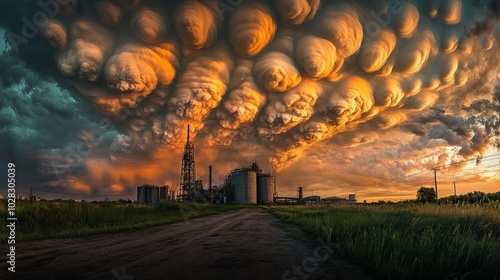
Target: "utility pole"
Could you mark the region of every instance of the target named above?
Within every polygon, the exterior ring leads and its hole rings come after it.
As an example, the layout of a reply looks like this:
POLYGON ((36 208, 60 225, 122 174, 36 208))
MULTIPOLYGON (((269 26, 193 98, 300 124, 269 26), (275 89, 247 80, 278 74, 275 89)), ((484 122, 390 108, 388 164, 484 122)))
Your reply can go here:
POLYGON ((440 204, 438 202, 438 193, 437 178, 437 172, 438 168, 432 168, 434 171, 434 181, 435 185, 436 199, 436 204, 440 204))
POLYGON ((453 181, 454 191, 454 204, 458 203, 457 202, 456 187, 456 183, 457 182, 453 181))

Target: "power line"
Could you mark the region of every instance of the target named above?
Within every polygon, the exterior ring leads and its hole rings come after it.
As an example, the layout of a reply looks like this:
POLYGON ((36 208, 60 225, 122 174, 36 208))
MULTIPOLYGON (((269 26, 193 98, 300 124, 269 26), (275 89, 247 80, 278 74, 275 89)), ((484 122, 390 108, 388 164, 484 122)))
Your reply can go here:
MULTIPOLYGON (((500 154, 496 154, 492 155, 489 155, 481 158, 470 159, 452 163, 448 164, 444 164, 428 169, 423 170, 419 172, 411 174, 401 178, 398 178, 387 181, 385 181, 375 184, 372 185, 373 187, 382 185, 398 181, 405 180, 409 178, 423 174, 432 170, 435 168, 441 169, 450 167, 451 166, 463 163, 476 161, 479 159, 481 163, 482 162, 493 160, 494 160, 495 157, 500 157, 500 154)), ((483 168, 485 167, 480 167, 483 168)))
POLYGON ((476 175, 480 175, 494 172, 500 172, 500 169, 496 169, 498 170, 492 170, 481 172, 470 174, 464 174, 457 176, 452 177, 454 178, 460 178, 472 176, 476 175))
MULTIPOLYGON (((477 161, 477 159, 469 159, 471 160, 466 160, 449 164, 445 164, 431 168, 428 170, 424 170, 420 172, 409 175, 400 179, 406 179, 415 176, 420 175, 434 169, 435 168, 441 170, 446 169, 452 165, 456 165, 460 163, 470 162, 477 161)), ((500 157, 500 154, 496 154, 494 155, 489 155, 482 158, 479 160, 482 162, 494 160, 495 157, 500 157)), ((473 168, 475 168, 479 169, 479 168, 483 169, 493 167, 497 165, 490 165, 485 167, 483 166, 477 166, 473 168)), ((392 179, 394 180, 379 183, 375 185, 373 186, 375 186, 391 182, 397 181, 397 179, 392 179)))
MULTIPOLYGON (((461 178, 470 176, 479 175, 495 172, 500 172, 500 169, 498 169, 493 170, 489 170, 482 172, 477 172, 469 174, 462 174, 457 176, 453 176, 452 179, 449 178, 451 177, 445 176, 445 181, 443 182, 449 183, 448 180, 455 180, 457 178, 461 178)), ((413 183, 411 187, 417 187, 424 184, 429 184, 432 182, 427 178, 422 178, 419 183, 415 184, 414 185, 413 183)), ((470 169, 466 171, 474 171, 478 169, 482 169, 500 166, 498 165, 490 165, 486 167, 474 167, 474 169, 470 169)), ((427 172, 428 172, 433 169, 429 169, 431 170, 427 170, 427 172)), ((433 180, 432 183, 434 183, 433 180)))
POLYGON ((440 169, 443 168, 464 163, 476 161, 477 162, 481 162, 485 159, 492 160, 489 158, 496 157, 500 157, 500 154, 496 154, 494 155, 490 155, 483 157, 478 157, 474 159, 470 159, 456 162, 453 162, 448 164, 444 164, 437 166, 431 168, 431 169, 436 168, 440 169))

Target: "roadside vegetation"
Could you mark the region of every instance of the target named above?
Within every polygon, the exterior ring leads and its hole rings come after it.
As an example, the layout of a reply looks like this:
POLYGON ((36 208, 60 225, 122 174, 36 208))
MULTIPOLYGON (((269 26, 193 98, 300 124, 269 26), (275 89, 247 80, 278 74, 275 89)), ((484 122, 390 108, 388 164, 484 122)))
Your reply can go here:
MULTIPOLYGON (((205 216, 242 208, 244 206, 232 205, 218 205, 183 203, 163 203, 155 205, 144 205, 120 203, 99 203, 64 201, 58 202, 41 201, 37 202, 25 201, 18 201, 16 205, 16 240, 22 241, 40 239, 67 237, 78 237, 106 233, 125 231, 178 222, 198 217, 205 216)), ((0 201, 0 227, 6 228, 7 216, 7 210, 6 201, 0 201)), ((0 239, 2 244, 6 243, 7 235, 2 235, 0 239)))
POLYGON ((500 279, 500 202, 491 202, 482 204, 441 205, 429 204, 342 205, 286 206, 271 206, 266 209, 285 222, 298 225, 306 232, 332 242, 337 253, 358 263, 367 273, 381 279, 500 279))

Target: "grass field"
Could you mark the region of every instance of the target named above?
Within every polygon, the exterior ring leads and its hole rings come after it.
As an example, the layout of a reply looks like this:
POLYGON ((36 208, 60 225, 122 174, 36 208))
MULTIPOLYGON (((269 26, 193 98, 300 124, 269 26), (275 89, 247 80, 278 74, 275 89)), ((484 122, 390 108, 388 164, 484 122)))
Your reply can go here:
MULTIPOLYGON (((295 224, 315 237, 319 236, 325 240, 331 240, 337 253, 358 263, 367 273, 381 279, 500 279, 500 202, 481 205, 420 205, 412 204, 356 205, 278 206, 264 206, 268 211, 287 223, 295 224)), ((103 203, 49 202, 35 202, 19 201, 16 207, 16 239, 20 241, 64 237, 76 237, 130 230, 177 222, 192 218, 215 214, 245 207, 236 205, 215 205, 180 203, 167 203, 154 206, 144 205, 103 203)), ((6 228, 7 208, 4 200, 0 205, 0 227, 6 228)), ((1 244, 6 243, 6 235, 0 237, 1 244)))
POLYGON ((356 205, 288 206, 279 206, 267 207, 268 211, 286 222, 298 225, 305 231, 315 236, 319 236, 325 240, 332 240, 337 253, 358 263, 368 273, 380 279, 500 279, 500 203, 491 203, 486 205, 466 205, 462 206, 401 204, 393 205, 356 205))
MULTIPOLYGON (((153 206, 148 205, 104 204, 97 204, 85 202, 81 203, 67 201, 58 203, 48 202, 38 202, 18 201, 16 207, 16 239, 21 241, 61 237, 75 237, 137 229, 176 222, 192 218, 216 214, 227 211, 241 208, 244 206, 228 205, 217 205, 178 203, 166 203, 153 206)), ((7 207, 4 200, 0 205, 0 227, 6 228, 7 207)), ((6 243, 7 235, 2 235, 0 239, 1 243, 6 243)))

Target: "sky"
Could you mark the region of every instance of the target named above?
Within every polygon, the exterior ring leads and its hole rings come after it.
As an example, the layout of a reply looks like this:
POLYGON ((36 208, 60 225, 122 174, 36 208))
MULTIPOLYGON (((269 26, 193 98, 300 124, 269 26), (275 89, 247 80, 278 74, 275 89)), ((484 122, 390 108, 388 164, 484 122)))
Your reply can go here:
MULTIPOLYGON (((104 199, 135 198, 136 186, 146 183, 179 187, 182 152, 188 124, 195 143, 196 178, 208 182, 208 166, 212 164, 216 184, 233 168, 258 162, 263 170, 275 173, 279 196, 296 196, 297 187, 302 186, 305 194, 346 197, 355 192, 359 201, 399 200, 414 199, 420 186, 433 187, 436 167, 440 197, 453 194, 453 181, 459 193, 500 191, 500 133, 499 36, 500 2, 496 0, 454 0, 436 1, 426 0, 322 1, 318 0, 232 1, 192 0, 164 2, 152 0, 80 1, 75 0, 9 1, 0 2, 0 165, 16 164, 17 194, 28 195, 31 187, 36 195, 48 198, 104 199)), ((7 173, 1 172, 0 180, 5 182, 7 173)))

